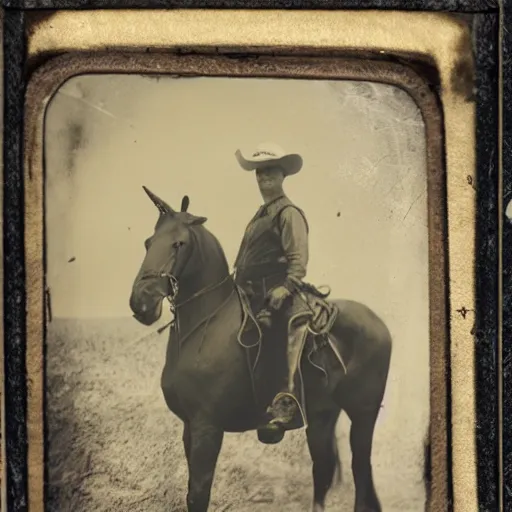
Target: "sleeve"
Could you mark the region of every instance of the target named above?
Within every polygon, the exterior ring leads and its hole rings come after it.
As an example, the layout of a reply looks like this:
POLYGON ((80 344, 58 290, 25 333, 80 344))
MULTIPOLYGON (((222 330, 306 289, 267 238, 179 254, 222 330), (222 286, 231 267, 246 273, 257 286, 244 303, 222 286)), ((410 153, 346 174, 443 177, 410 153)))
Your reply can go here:
POLYGON ((280 219, 281 236, 282 244, 288 262, 287 279, 284 285, 289 289, 293 289, 293 280, 302 280, 306 274, 309 255, 308 242, 308 226, 305 219, 300 211, 294 207, 288 207, 281 212, 280 219))

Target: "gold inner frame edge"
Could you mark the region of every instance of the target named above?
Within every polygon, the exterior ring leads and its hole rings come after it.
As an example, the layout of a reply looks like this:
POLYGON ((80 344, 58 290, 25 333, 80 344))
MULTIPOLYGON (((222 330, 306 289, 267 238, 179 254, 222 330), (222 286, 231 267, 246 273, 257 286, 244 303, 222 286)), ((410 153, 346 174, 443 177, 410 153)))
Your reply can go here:
MULTIPOLYGON (((28 43, 28 57, 71 51, 99 51, 107 47, 133 51, 141 46, 145 48, 230 47, 257 47, 276 52, 284 48, 304 47, 329 50, 351 50, 358 49, 383 53, 412 53, 430 58, 436 63, 441 79, 441 99, 444 117, 447 201, 450 298, 451 309, 449 313, 451 346, 450 355, 452 379, 452 468, 454 491, 454 510, 468 511, 477 510, 476 479, 476 457, 474 423, 474 361, 472 325, 455 312, 462 304, 469 310, 474 309, 474 226, 475 204, 474 191, 468 184, 468 175, 474 177, 474 104, 465 101, 452 85, 452 73, 460 56, 458 49, 466 45, 470 34, 465 26, 444 14, 360 11, 311 12, 305 11, 212 11, 68 11, 55 13, 32 28, 28 43), (299 29, 307 23, 308 32, 299 29)), ((43 249, 42 235, 34 236, 38 218, 34 215, 42 202, 42 190, 36 190, 38 159, 30 157, 26 167, 27 241, 28 309, 31 315, 27 326, 29 338, 27 356, 32 369, 36 360, 42 366, 42 355, 38 355, 37 340, 41 341, 43 316, 42 299, 36 289, 42 282, 33 265, 40 260, 43 249)), ((36 371, 29 383, 32 413, 37 400, 38 376, 36 371)), ((30 510, 37 509, 39 491, 29 484, 31 489, 30 510)), ((43 115, 39 120, 37 137, 43 137, 43 115)), ((37 442, 28 448, 37 459, 37 442)), ((36 434, 32 423, 29 433, 36 434)))

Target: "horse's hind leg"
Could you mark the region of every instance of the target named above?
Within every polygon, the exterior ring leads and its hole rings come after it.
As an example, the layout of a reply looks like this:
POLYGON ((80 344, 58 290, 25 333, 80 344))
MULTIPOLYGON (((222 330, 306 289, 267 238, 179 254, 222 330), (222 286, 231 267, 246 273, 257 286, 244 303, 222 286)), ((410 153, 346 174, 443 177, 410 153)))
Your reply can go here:
POLYGON ((223 439, 223 431, 205 422, 196 422, 189 423, 185 426, 184 437, 185 450, 187 458, 189 471, 189 480, 187 498, 187 508, 188 512, 207 512, 210 500, 211 490, 216 465, 223 439))
POLYGON ((372 444, 375 425, 379 410, 365 410, 347 411, 351 420, 350 441, 352 453, 352 469, 356 493, 354 510, 357 512, 381 512, 381 506, 374 486, 371 461, 372 444))
POLYGON ((336 424, 341 410, 331 410, 317 413, 313 413, 308 419, 307 437, 308 445, 313 464, 312 470, 313 474, 314 491, 313 512, 322 512, 324 509, 326 496, 332 484, 335 473, 337 468, 341 476, 341 471, 339 465, 338 451, 336 443, 335 432, 336 424))

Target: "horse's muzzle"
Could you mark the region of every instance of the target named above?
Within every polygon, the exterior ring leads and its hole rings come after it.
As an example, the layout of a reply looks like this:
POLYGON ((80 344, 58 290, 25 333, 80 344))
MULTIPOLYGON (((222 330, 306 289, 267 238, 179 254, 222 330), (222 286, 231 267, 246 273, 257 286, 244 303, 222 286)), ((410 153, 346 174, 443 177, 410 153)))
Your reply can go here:
POLYGON ((130 308, 133 314, 133 318, 144 325, 149 326, 156 322, 160 318, 162 310, 162 304, 163 298, 154 299, 145 294, 139 295, 132 293, 130 300, 130 308))
POLYGON ((133 314, 132 317, 145 326, 149 326, 153 324, 158 321, 161 315, 161 303, 154 308, 149 309, 145 311, 135 311, 132 309, 133 314))
POLYGON ((152 325, 156 320, 152 318, 147 317, 135 314, 132 314, 133 318, 143 325, 148 326, 152 325))

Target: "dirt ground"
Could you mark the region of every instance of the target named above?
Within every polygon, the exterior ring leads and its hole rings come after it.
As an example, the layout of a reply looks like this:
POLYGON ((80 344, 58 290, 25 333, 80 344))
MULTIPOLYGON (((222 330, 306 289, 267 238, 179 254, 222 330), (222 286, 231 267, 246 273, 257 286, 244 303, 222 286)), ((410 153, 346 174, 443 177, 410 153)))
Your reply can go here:
MULTIPOLYGON (((158 335, 128 319, 101 320, 54 320, 49 326, 47 355, 49 451, 48 510, 58 512, 126 511, 141 512, 176 512, 185 510, 187 474, 181 439, 182 429, 180 421, 166 409, 159 385, 168 333, 158 335)), ((216 471, 210 510, 241 512, 293 512, 310 510, 312 494, 311 467, 304 432, 290 432, 280 445, 267 446, 258 442, 255 432, 226 435, 216 471)), ((404 385, 410 386, 415 378, 395 377, 391 373, 387 394, 398 397, 385 401, 375 437, 373 463, 376 486, 385 512, 418 512, 424 510, 425 493, 422 477, 425 412, 417 413, 404 385)), ((349 420, 343 415, 337 430, 343 468, 343 483, 329 494, 326 510, 352 511, 354 498, 348 439, 349 420)), ((396 349, 391 371, 408 371, 405 362, 399 363, 400 351, 396 349)))

